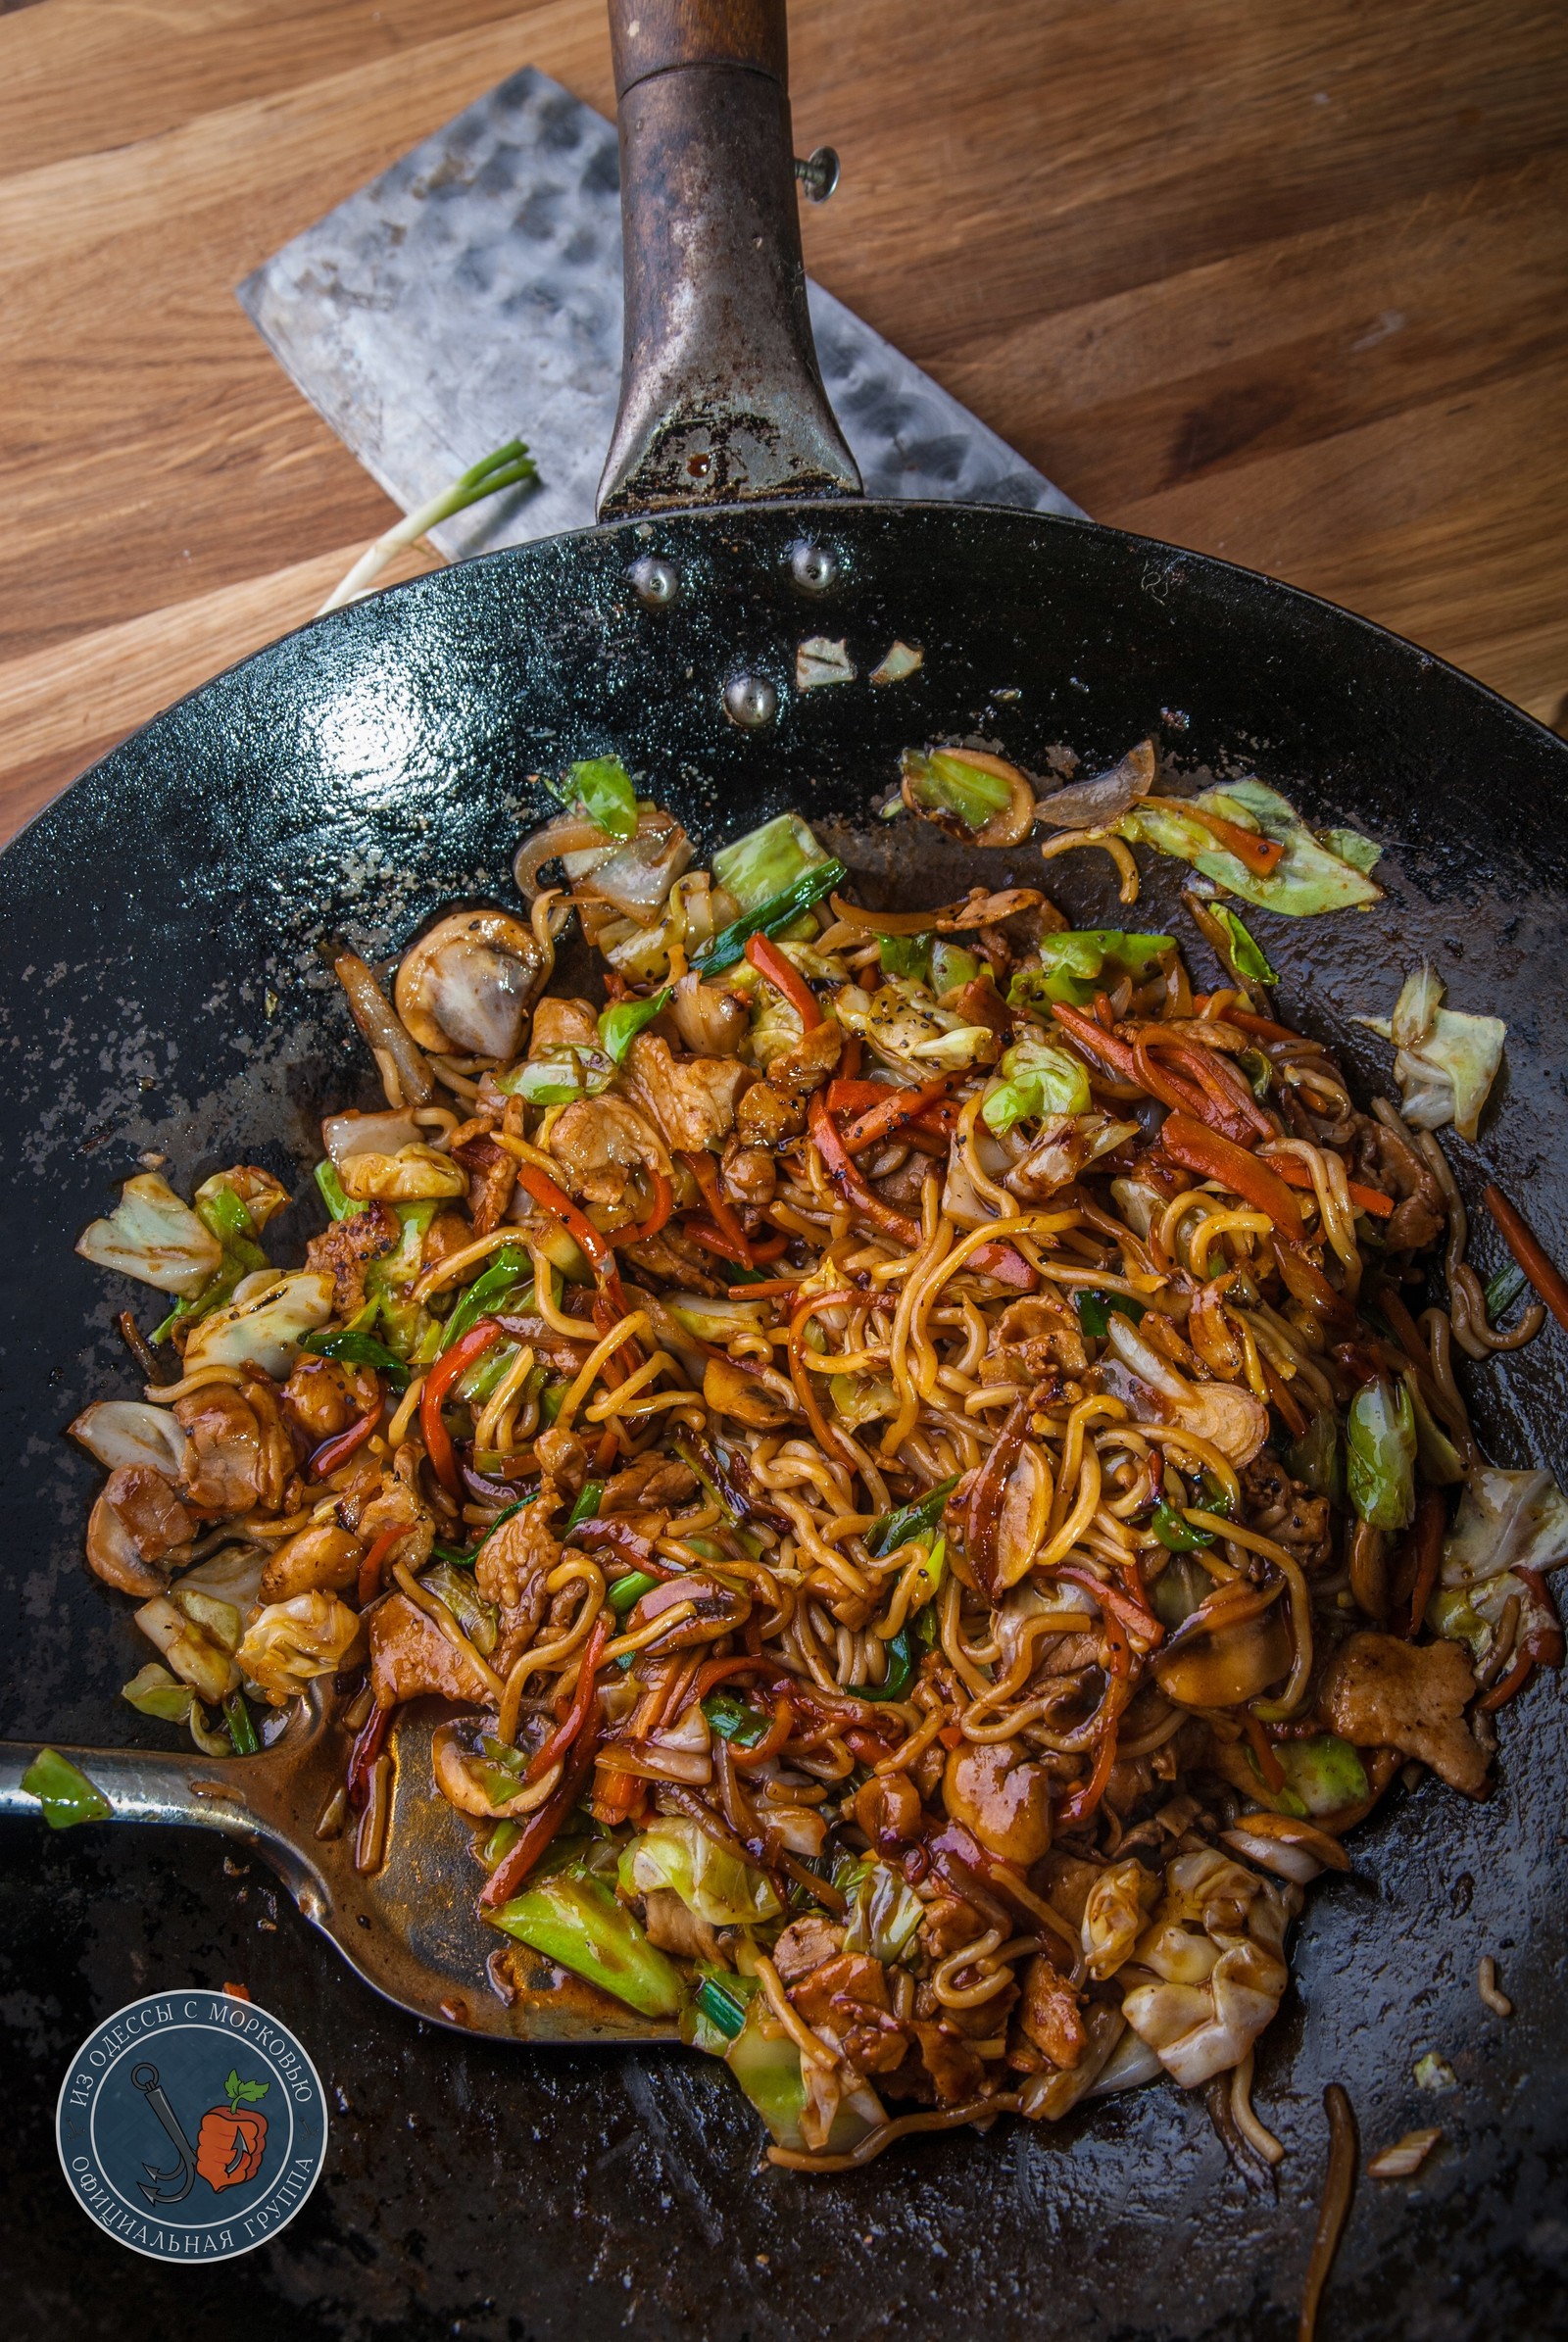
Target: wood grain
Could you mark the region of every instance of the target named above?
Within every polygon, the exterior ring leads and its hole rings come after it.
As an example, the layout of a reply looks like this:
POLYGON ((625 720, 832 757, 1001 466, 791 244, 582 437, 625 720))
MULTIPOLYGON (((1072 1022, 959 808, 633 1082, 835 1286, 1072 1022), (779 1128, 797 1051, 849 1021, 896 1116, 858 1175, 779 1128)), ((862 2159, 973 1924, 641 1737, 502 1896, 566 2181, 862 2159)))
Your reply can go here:
MULTIPOLYGON (((790 43, 799 151, 828 141, 845 159, 840 194, 803 217, 811 269, 1101 517, 1262 567, 1345 602, 1455 659, 1548 721, 1568 709, 1568 10, 1522 0, 973 0, 960 15, 930 0, 795 0, 790 43)), ((115 739, 214 671, 308 617, 358 548, 392 517, 384 498, 280 373, 233 301, 232 286, 268 254, 510 70, 533 62, 608 112, 611 58, 601 0, 48 0, 0 12, 0 478, 8 523, 0 549, 0 837, 115 739)))

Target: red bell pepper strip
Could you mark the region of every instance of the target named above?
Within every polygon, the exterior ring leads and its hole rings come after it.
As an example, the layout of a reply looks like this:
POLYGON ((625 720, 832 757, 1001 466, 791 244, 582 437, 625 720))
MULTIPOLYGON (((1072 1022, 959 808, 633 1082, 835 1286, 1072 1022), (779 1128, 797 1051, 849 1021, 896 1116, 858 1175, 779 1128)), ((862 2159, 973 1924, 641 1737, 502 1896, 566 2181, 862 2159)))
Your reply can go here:
POLYGON ((363 1806, 368 1798, 370 1774, 381 1752, 394 1711, 393 1705, 376 1705, 354 1742, 346 1778, 346 1791, 349 1803, 356 1808, 363 1806))
POLYGON ((378 1387, 376 1403, 345 1431, 321 1443, 312 1454, 308 1467, 308 1477, 320 1480, 337 1469, 373 1434, 381 1418, 382 1404, 378 1387))
POLYGON ((653 1174, 654 1195, 648 1214, 642 1221, 629 1224, 615 1232, 617 1242, 640 1242, 657 1234, 668 1222, 673 1206, 673 1188, 668 1176, 656 1169, 653 1174))
POLYGON ((362 1608, 374 1599, 381 1589, 385 1562, 395 1545, 409 1533, 408 1529, 394 1526, 380 1533, 366 1552, 360 1564, 357 1591, 360 1604, 362 1608))
POLYGON ((884 1102, 893 1093, 885 1085, 866 1080, 846 1078, 841 1073, 828 1084, 826 1092, 826 1103, 830 1114, 836 1117, 846 1113, 861 1113, 884 1102))
POLYGON ((475 1361, 503 1335, 503 1328, 493 1316, 481 1318, 434 1363, 427 1373, 419 1395, 419 1415, 421 1434, 428 1458, 440 1481, 453 1496, 462 1496, 462 1486, 454 1447, 442 1417, 442 1403, 446 1394, 475 1361))
POLYGON ((1268 1217, 1283 1242, 1298 1249, 1307 1242, 1298 1204, 1277 1171, 1244 1147, 1182 1112, 1169 1113, 1159 1135, 1159 1147, 1172 1160, 1200 1177, 1216 1181, 1268 1217))
POLYGON ((1129 1592, 1097 1579, 1089 1570, 1071 1563, 1061 1565, 1056 1574, 1077 1585, 1090 1593, 1104 1614, 1108 1613, 1123 1627, 1131 1630, 1152 1646, 1163 1641, 1165 1630, 1156 1617, 1129 1592))
POLYGON ((627 1313, 615 1257, 607 1240, 550 1176, 529 1162, 518 1163, 517 1180, 532 1200, 564 1226, 591 1265, 601 1292, 612 1304, 617 1318, 627 1313))
POLYGON ((804 977, 766 936, 757 932, 749 938, 745 950, 747 959, 772 988, 797 1011, 807 1031, 823 1022, 823 1010, 804 977))
POLYGON ((692 1174, 716 1228, 735 1249, 733 1256, 744 1266, 750 1268, 753 1264, 753 1254, 746 1233, 722 1192, 717 1162, 705 1150, 681 1150, 680 1159, 692 1174))
MULTIPOLYGON (((734 1262, 738 1266, 750 1265, 743 1257, 740 1244, 726 1236, 718 1229, 706 1221, 688 1218, 681 1223, 681 1233, 720 1258, 734 1262)), ((749 1295, 752 1290, 749 1286, 746 1290, 749 1295)))
POLYGON ((566 1716, 546 1738, 529 1763, 523 1777, 523 1786, 531 1786, 567 1751, 583 1731, 597 1692, 596 1675, 610 1632, 612 1613, 603 1608, 596 1619, 583 1650, 576 1690, 566 1716))
POLYGON ((582 1732, 570 1749, 562 1781, 552 1797, 524 1822, 521 1835, 499 1864, 477 1899, 481 1911, 493 1910, 508 1901, 534 1868, 575 1807, 593 1770, 597 1733, 591 1730, 582 1732))
POLYGON ((1487 1185, 1482 1197, 1514 1259, 1560 1326, 1568 1331, 1568 1283, 1545 1253, 1525 1220, 1494 1183, 1487 1185))
MULTIPOLYGON (((846 1201, 851 1203, 881 1233, 913 1251, 922 1239, 920 1224, 879 1198, 864 1181, 846 1152, 838 1131, 831 1118, 822 1092, 813 1094, 808 1113, 808 1132, 820 1154, 831 1183, 846 1201)), ((970 1256, 972 1265, 983 1273, 1022 1291, 1033 1291, 1037 1281, 1033 1269, 1011 1245, 999 1242, 982 1245, 970 1256)))
POLYGON ((821 1308, 855 1302, 863 1297, 848 1290, 811 1295, 796 1310, 789 1327, 787 1350, 791 1380, 811 1430, 821 1446, 831 1455, 854 1469, 857 1457, 823 1414, 812 1387, 812 1378, 805 1364, 803 1355, 805 1327, 821 1308))
POLYGON ((1264 1784, 1271 1793, 1276 1794, 1287 1785, 1285 1771, 1258 1719, 1249 1710, 1244 1710, 1241 1720, 1264 1784))

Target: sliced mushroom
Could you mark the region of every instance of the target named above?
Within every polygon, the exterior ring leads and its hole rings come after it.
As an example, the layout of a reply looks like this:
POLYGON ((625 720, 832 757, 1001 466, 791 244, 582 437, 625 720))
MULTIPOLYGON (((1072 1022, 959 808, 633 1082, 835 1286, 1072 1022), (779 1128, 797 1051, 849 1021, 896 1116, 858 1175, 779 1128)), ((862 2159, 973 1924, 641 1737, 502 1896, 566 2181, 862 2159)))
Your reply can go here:
POLYGON ((1214 1446, 1238 1466, 1252 1461, 1269 1434, 1268 1407, 1248 1389, 1222 1382, 1193 1383, 1184 1378, 1119 1311, 1109 1317, 1106 1337, 1121 1360, 1167 1401, 1165 1412, 1191 1434, 1214 1446))
MULTIPOLYGON (((497 1718, 492 1714, 484 1713, 442 1723, 431 1737, 431 1757, 435 1785, 453 1806, 471 1817, 493 1823, 528 1814, 547 1802, 561 1782, 561 1764, 550 1766, 536 1782, 496 1803, 479 1775, 488 1763, 479 1744, 482 1735, 496 1732, 497 1718)), ((502 1769, 492 1764, 487 1767, 492 1775, 502 1769)))
POLYGON ((506 1061, 518 1053, 528 1013, 550 971, 546 954, 529 926, 499 909, 455 913, 438 922, 405 953, 397 974, 394 999, 399 1017, 420 1048, 440 1053, 468 1053, 506 1061))
POLYGON ((1193 1613, 1152 1660, 1153 1673, 1168 1697, 1191 1708, 1228 1708, 1250 1700, 1284 1676, 1292 1664, 1293 1646, 1288 1619, 1277 1598, 1282 1588, 1272 1588, 1269 1608, 1241 1609, 1239 1604, 1208 1602, 1193 1613))
POLYGON ((1004 1488, 997 1529, 997 1563, 995 1585, 997 1592, 1020 1582, 1044 1542, 1053 1493, 1051 1475, 1036 1445, 1025 1439, 1004 1488))

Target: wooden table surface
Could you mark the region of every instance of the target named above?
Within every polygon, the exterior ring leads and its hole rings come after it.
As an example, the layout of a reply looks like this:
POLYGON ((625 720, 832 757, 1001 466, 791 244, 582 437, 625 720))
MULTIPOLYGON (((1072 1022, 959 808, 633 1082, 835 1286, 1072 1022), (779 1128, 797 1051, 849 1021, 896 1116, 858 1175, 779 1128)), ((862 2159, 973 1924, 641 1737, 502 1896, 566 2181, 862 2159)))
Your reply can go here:
MULTIPOLYGON (((1563 0, 794 0, 792 37, 797 151, 831 142, 844 157, 840 193, 804 216, 808 267, 1100 518, 1259 566, 1363 610, 1465 666, 1549 723, 1568 718, 1568 31, 1563 0)), ((613 104, 601 0, 0 0, 0 837, 118 738, 208 674, 306 618, 391 508, 271 361, 231 292, 259 262, 488 86, 532 62, 608 113, 613 104)))

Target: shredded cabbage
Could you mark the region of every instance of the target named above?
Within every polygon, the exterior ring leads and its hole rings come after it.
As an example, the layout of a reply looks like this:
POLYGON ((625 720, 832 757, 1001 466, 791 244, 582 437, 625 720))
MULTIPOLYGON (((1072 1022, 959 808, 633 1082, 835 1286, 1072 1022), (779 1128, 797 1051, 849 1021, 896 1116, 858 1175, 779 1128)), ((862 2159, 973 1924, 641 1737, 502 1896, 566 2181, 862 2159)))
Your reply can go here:
POLYGON ((336 1596, 316 1589, 264 1608, 251 1623, 236 1654, 238 1670, 270 1705, 282 1706, 316 1677, 340 1671, 361 1636, 362 1620, 336 1596))
POLYGON ((1088 1076, 1079 1058, 1031 1033, 1012 1045, 1004 1054, 999 1070, 1000 1079, 988 1089, 981 1111, 983 1121, 996 1133, 1004 1134, 1026 1119, 1074 1116, 1089 1112, 1092 1103, 1088 1076))
POLYGON ((1507 1033, 1503 1020, 1450 1010, 1441 1005, 1446 988, 1426 961, 1407 976, 1389 1019, 1358 1017, 1353 1020, 1396 1045, 1395 1076, 1400 1088, 1403 1117, 1416 1128, 1435 1130, 1451 1124, 1468 1140, 1475 1141, 1481 1114, 1501 1062, 1507 1033))
POLYGON ((1568 1561, 1568 1499, 1545 1470, 1508 1471, 1482 1464, 1469 1477, 1445 1543, 1441 1577, 1444 1587, 1471 1586, 1518 1566, 1548 1572, 1568 1561))
POLYGON ((1310 915, 1372 903, 1383 894, 1366 874, 1370 862, 1348 858, 1311 834, 1288 801, 1252 777, 1200 792, 1191 803, 1284 844, 1284 856, 1266 877, 1254 875, 1200 822, 1172 807, 1138 805, 1113 826, 1128 842, 1141 842, 1193 865, 1245 902, 1291 916, 1310 915))
POLYGON ((194 1328, 185 1352, 186 1374, 212 1364, 254 1365, 277 1381, 285 1379, 299 1355, 304 1335, 327 1325, 335 1309, 335 1291, 332 1277, 321 1272, 300 1271, 280 1278, 267 1290, 213 1313, 194 1328))
POLYGON ((677 1818, 662 1818, 623 1851, 619 1867, 620 1885, 627 1894, 642 1894, 662 1888, 671 1889, 695 1915, 712 1927, 749 1926, 778 1916, 783 1909, 765 1875, 717 1844, 697 1823, 677 1818))
POLYGON ((222 1265, 222 1244, 158 1173, 143 1173, 123 1184, 120 1202, 107 1218, 96 1220, 84 1230, 75 1246, 78 1254, 99 1266, 113 1269, 188 1302, 195 1300, 222 1265))
POLYGON ((1161 957, 1177 950, 1174 937, 1110 930, 1062 930, 1040 938, 1038 967, 1020 969, 1013 977, 1007 997, 1009 1004, 1049 1015, 1051 1001, 1086 1007, 1099 990, 1109 990, 1124 976, 1141 983, 1157 973, 1161 957))

